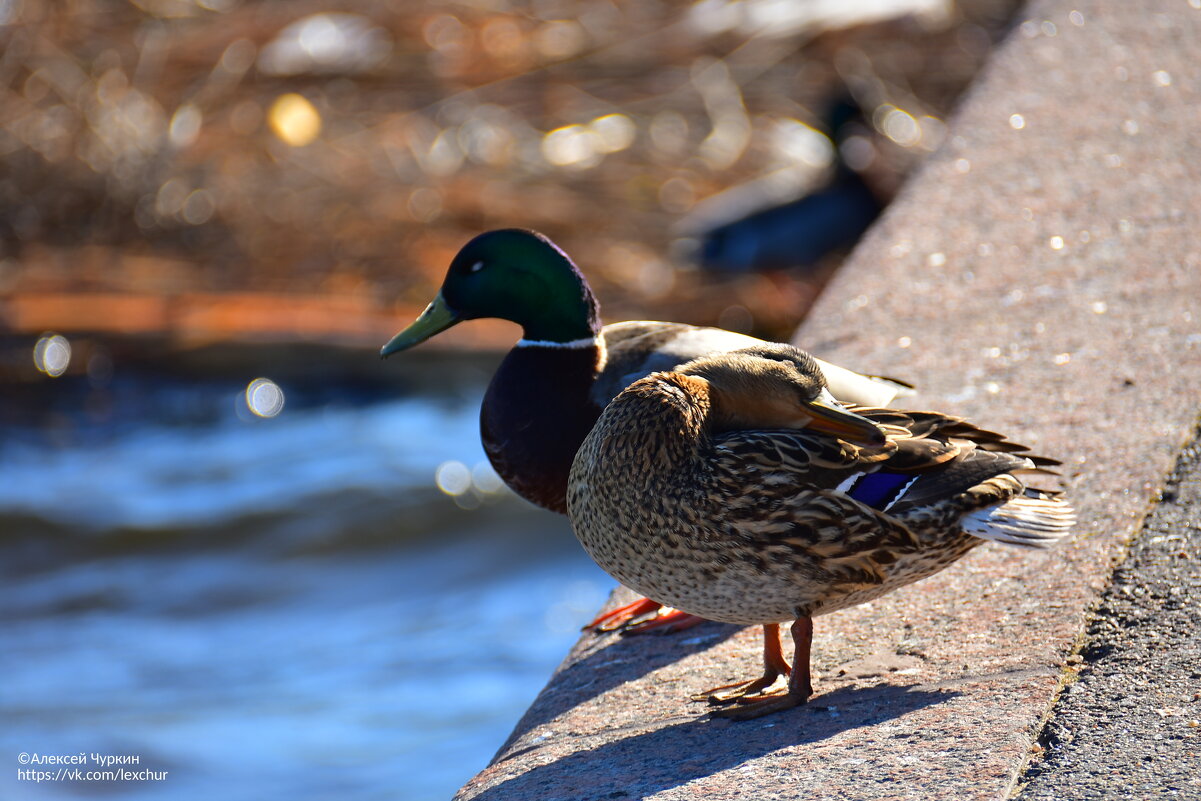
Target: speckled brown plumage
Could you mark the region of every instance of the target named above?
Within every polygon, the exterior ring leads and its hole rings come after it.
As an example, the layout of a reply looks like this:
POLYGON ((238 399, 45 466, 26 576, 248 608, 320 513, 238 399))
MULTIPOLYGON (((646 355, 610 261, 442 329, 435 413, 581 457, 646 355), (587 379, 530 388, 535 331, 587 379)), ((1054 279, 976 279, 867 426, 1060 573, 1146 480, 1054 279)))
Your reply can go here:
POLYGON ((943 569, 989 537, 1039 547, 1065 534, 1072 522, 1070 507, 1059 500, 1028 491, 1018 475, 1053 462, 1020 454, 1025 448, 949 415, 856 407, 855 411, 888 433, 886 443, 857 444, 801 427, 783 427, 790 405, 800 409, 821 390, 820 377, 795 349, 777 345, 754 354, 736 353, 699 359, 672 372, 658 373, 633 383, 608 406, 576 455, 568 487, 568 508, 577 536, 599 565, 623 583, 657 601, 706 618, 740 624, 766 624, 811 617, 864 602, 943 569), (896 495, 879 509, 843 490, 873 473, 896 478, 896 495), (1003 536, 994 536, 978 518, 1013 503, 1003 536))

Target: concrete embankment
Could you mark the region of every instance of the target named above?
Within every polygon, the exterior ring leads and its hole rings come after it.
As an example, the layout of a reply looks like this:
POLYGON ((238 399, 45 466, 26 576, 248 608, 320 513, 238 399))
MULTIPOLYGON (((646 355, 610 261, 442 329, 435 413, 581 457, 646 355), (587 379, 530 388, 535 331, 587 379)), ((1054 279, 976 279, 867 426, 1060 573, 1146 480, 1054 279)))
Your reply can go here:
POLYGON ((1045 1, 1032 4, 951 121, 948 139, 861 244, 798 332, 799 344, 840 364, 911 379, 922 389, 910 404, 959 413, 1064 461, 1062 482, 1080 513, 1075 539, 1051 553, 1032 555, 986 546, 939 575, 873 603, 817 620, 814 658, 817 694, 807 707, 748 723, 711 720, 689 695, 753 673, 759 657, 759 632, 709 624, 673 637, 583 636, 492 764, 459 793, 462 800, 655 798, 1003 799, 1013 791, 1037 742, 1063 684, 1078 671, 1088 616, 1166 482, 1201 408, 1201 139, 1197 134, 1201 101, 1201 8, 1185 0, 1142 3, 1045 1))

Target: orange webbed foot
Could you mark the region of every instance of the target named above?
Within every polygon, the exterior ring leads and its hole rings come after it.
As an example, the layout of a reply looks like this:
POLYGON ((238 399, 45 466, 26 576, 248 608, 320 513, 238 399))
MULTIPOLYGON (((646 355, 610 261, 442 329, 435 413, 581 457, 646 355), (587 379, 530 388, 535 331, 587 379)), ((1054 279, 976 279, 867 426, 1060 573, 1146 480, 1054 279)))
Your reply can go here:
POLYGON ((638 634, 650 632, 663 633, 671 633, 682 631, 706 620, 662 605, 649 599, 644 598, 600 615, 582 628, 599 632, 618 631, 623 634, 638 634))
POLYGON ((742 698, 737 705, 728 708, 712 711, 710 716, 740 721, 753 719, 800 706, 806 703, 812 693, 795 693, 790 690, 786 693, 742 698))
POLYGON ((636 601, 601 614, 584 626, 582 630, 591 630, 601 632, 617 630, 644 616, 656 613, 661 609, 662 605, 647 598, 642 598, 636 601))
POLYGON ((716 692, 727 688, 715 688, 702 696, 714 703, 733 703, 730 708, 713 711, 711 716, 734 720, 750 720, 805 704, 813 693, 810 668, 810 654, 813 630, 811 618, 804 617, 796 619, 791 628, 795 646, 793 665, 791 670, 782 655, 778 624, 764 625, 764 674, 760 678, 742 685, 732 685, 734 692, 723 694, 716 692), (772 685, 779 676, 785 674, 789 676, 786 692, 760 693, 772 685))

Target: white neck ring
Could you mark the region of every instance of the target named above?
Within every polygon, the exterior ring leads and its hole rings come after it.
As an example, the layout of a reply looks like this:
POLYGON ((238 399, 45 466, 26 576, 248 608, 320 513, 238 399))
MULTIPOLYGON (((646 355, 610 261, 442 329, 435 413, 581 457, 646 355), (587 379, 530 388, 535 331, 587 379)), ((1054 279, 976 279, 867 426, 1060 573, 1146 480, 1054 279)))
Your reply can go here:
POLYGON ((594 346, 600 347, 601 341, 599 337, 588 337, 564 342, 558 342, 554 341, 521 339, 516 343, 515 347, 541 347, 563 349, 581 349, 594 346))

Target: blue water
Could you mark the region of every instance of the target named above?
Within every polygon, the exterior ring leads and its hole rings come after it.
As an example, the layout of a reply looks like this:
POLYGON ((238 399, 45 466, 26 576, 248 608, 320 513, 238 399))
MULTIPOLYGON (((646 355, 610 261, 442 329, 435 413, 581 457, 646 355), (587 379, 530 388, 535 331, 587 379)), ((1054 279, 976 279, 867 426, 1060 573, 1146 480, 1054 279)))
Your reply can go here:
POLYGON ((27 513, 89 529, 175 527, 219 524, 250 514, 292 509, 306 500, 348 489, 398 496, 408 490, 432 487, 435 468, 446 459, 487 466, 478 438, 478 398, 412 399, 360 405, 325 405, 285 411, 277 418, 259 419, 238 408, 240 393, 214 394, 208 401, 225 412, 206 425, 167 425, 151 421, 132 426, 128 420, 110 426, 107 437, 86 426, 76 426, 57 437, 13 437, 1 451, 0 513, 27 513))
POLYGON ((396 801, 444 799, 487 762, 612 585, 575 544, 564 519, 532 508, 496 486, 482 464, 476 424, 478 397, 297 408, 265 421, 230 413, 199 427, 148 423, 54 445, 31 437, 10 437, 0 449, 0 523, 5 554, 0 594, 0 753, 10 765, 0 779, 0 797, 37 799, 101 797, 143 800, 190 798, 389 799, 396 801), (16 781, 16 755, 22 752, 58 755, 89 753, 139 756, 138 768, 169 772, 165 780, 115 784, 16 781), (449 460, 474 469, 478 485, 453 498, 434 488, 434 471, 449 460))

